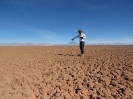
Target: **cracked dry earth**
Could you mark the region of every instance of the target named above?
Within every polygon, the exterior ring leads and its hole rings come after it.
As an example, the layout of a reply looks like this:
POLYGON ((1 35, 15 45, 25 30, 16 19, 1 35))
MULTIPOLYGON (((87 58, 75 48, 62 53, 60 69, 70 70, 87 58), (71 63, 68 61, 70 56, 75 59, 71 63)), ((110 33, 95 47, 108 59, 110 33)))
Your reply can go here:
POLYGON ((4 47, 0 47, 0 99, 132 99, 133 95, 133 46, 85 46, 85 56, 83 57, 78 56, 79 52, 79 46, 29 46, 25 47, 20 46, 8 47, 4 47))

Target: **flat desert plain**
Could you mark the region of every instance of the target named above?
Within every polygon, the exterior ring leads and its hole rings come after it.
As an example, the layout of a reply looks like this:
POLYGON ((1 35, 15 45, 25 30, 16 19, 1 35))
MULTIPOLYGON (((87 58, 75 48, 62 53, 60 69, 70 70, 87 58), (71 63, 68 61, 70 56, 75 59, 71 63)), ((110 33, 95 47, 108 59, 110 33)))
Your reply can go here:
POLYGON ((0 49, 0 99, 133 99, 133 46, 98 46, 85 46, 85 56, 83 57, 78 56, 80 51, 78 46, 20 46, 1 46, 0 49))

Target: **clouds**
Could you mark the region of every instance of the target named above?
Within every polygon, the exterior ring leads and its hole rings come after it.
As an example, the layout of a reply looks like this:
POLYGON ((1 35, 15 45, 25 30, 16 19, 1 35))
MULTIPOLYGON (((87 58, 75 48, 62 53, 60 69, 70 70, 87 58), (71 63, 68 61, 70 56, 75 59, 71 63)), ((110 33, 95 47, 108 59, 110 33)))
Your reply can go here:
POLYGON ((53 32, 46 30, 40 29, 30 28, 26 28, 26 30, 36 33, 41 36, 42 36, 43 39, 48 39, 49 40, 54 38, 55 36, 56 38, 56 34, 53 32))
POLYGON ((54 33, 50 31, 46 30, 33 28, 28 27, 24 29, 28 30, 39 34, 50 34, 54 35, 54 33))
POLYGON ((41 36, 42 37, 46 38, 44 39, 48 38, 46 39, 51 39, 51 38, 56 36, 57 35, 53 32, 48 30, 43 29, 39 29, 36 27, 23 24, 18 24, 14 22, 15 23, 3 22, 3 25, 7 26, 5 27, 11 26, 9 27, 13 27, 14 30, 18 30, 19 28, 19 31, 25 30, 26 32, 24 33, 28 34, 32 34, 30 33, 34 34, 30 36, 32 36, 36 34, 41 36))
MULTIPOLYGON (((44 29, 38 26, 33 26, 25 24, 17 23, 13 21, 9 21, 9 22, 4 21, 0 23, 2 24, 0 25, 4 25, 2 26, 7 27, 4 29, 3 27, 4 32, 3 30, 4 35, 5 33, 8 34, 13 35, 18 35, 16 36, 21 37, 21 43, 23 39, 24 42, 44 42, 51 43, 55 43, 59 42, 57 43, 64 41, 64 40, 69 38, 65 37, 64 37, 58 33, 55 33, 58 31, 47 30, 49 29, 44 28, 44 29), (8 29, 7 31, 6 28, 8 29), (19 36, 20 35, 22 36, 19 36)), ((19 40, 15 42, 19 42, 20 39, 17 39, 19 40)), ((5 36, 2 38, 6 38, 6 36, 5 36)), ((16 39, 15 37, 14 41, 16 39)), ((6 21, 6 18, 5 19, 6 21)), ((7 36, 9 37, 8 35, 7 36)))
POLYGON ((22 29, 23 29, 34 32, 40 34, 48 33, 46 34, 50 33, 48 34, 53 33, 53 32, 47 30, 39 29, 35 28, 35 27, 23 24, 18 24, 14 22, 14 23, 7 22, 3 22, 3 24, 13 26, 17 28, 18 27, 22 29))

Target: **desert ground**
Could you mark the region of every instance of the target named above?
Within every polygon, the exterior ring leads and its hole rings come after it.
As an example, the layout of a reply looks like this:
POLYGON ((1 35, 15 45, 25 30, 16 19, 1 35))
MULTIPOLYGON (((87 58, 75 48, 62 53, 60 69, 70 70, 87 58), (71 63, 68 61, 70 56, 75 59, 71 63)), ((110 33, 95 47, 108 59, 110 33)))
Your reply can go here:
POLYGON ((85 46, 85 56, 83 57, 78 56, 80 51, 78 46, 0 46, 0 99, 133 99, 133 46, 116 46, 112 45, 100 46, 93 45, 89 46, 85 46))

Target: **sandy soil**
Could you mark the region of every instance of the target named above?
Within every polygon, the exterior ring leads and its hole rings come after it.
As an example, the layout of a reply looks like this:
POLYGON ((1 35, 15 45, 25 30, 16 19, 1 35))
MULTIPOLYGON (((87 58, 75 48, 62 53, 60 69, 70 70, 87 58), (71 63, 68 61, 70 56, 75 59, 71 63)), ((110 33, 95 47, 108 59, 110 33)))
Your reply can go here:
POLYGON ((133 95, 133 46, 85 46, 85 56, 83 57, 78 56, 80 51, 78 46, 39 46, 21 47, 15 46, 17 47, 0 47, 0 99, 132 99, 133 95))

